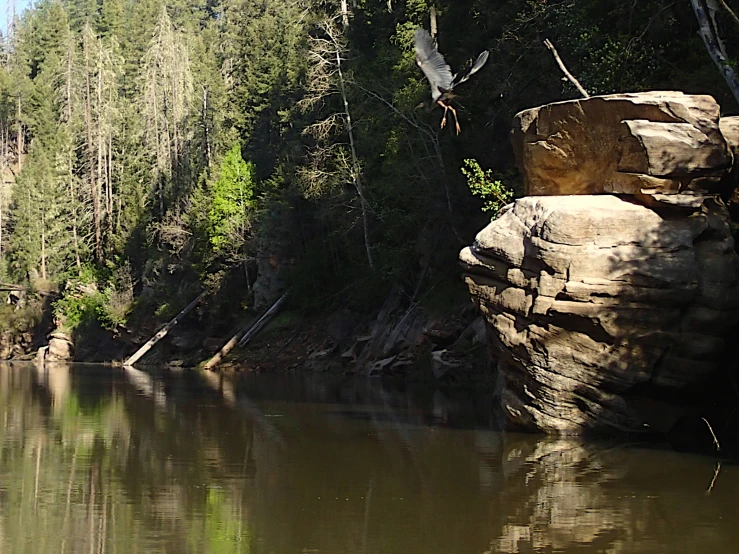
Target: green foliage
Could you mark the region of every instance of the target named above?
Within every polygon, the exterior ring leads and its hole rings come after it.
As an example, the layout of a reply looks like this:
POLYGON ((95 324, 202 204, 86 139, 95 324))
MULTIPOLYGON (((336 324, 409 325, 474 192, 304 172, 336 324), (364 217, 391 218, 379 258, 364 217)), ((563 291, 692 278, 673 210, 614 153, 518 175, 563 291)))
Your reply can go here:
POLYGON ((96 322, 104 329, 114 331, 126 325, 128 316, 133 306, 133 284, 130 272, 130 268, 126 263, 114 270, 107 279, 103 280, 102 290, 99 290, 98 283, 100 282, 99 273, 89 266, 85 266, 81 269, 79 277, 70 279, 65 284, 64 293, 60 299, 56 300, 53 307, 55 316, 67 330, 73 331, 83 326, 96 322))
POLYGON ((72 332, 82 325, 97 321, 102 328, 113 331, 125 325, 130 305, 121 301, 120 295, 114 288, 109 286, 102 291, 88 294, 65 296, 55 302, 54 307, 55 315, 63 322, 63 326, 72 332))
POLYGON ((12 337, 37 326, 41 322, 43 315, 43 302, 36 300, 27 298, 19 307, 5 302, 0 303, 0 335, 6 335, 12 337))
POLYGON ((103 306, 103 294, 96 292, 92 294, 72 295, 65 295, 54 303, 54 310, 56 318, 63 322, 63 326, 70 331, 74 330, 84 323, 88 323, 97 318, 98 310, 103 306))
POLYGON ((216 253, 237 251, 242 247, 248 229, 250 225, 250 213, 254 206, 255 186, 255 167, 253 163, 244 161, 239 143, 233 145, 223 158, 217 177, 211 185, 211 205, 209 213, 209 240, 216 253))
POLYGON ((126 325, 134 302, 133 280, 130 265, 126 262, 114 268, 102 291, 103 301, 96 311, 97 320, 103 328, 114 331, 126 325))
MULTIPOLYGON (((3 232, 0 247, 0 272, 15 283, 41 277, 58 284, 74 276, 99 285, 91 299, 71 296, 58 305, 74 326, 93 319, 110 328, 125 324, 132 304, 141 313, 167 315, 203 284, 228 296, 248 288, 268 258, 279 260, 302 305, 347 302, 367 308, 395 282, 413 291, 431 255, 429 275, 450 277, 459 245, 433 239, 454 232, 471 237, 480 221, 479 201, 490 215, 511 199, 514 165, 508 140, 512 115, 523 109, 580 95, 563 76, 541 38, 551 38, 569 69, 591 94, 671 88, 714 95, 728 112, 736 103, 705 52, 689 2, 658 0, 619 3, 608 0, 403 1, 356 2, 346 27, 336 13, 337 1, 225 0, 138 0, 41 0, 24 12, 13 35, 0 46, 0 129, 3 182, 13 184, 0 195, 3 232), (440 110, 415 109, 429 98, 428 83, 414 62, 413 33, 418 26, 428 26, 430 6, 436 7, 439 49, 456 72, 484 48, 492 53, 486 66, 459 90, 458 109, 462 134, 439 128, 440 110), (122 267, 139 285, 134 303, 133 288, 112 275, 122 267), (334 54, 316 58, 322 45, 341 59, 342 82, 334 54), (227 291, 223 283, 240 281, 227 291)), ((733 24, 722 11, 717 15, 728 53, 739 53, 739 34, 728 32, 733 24)))
POLYGON ((23 172, 18 176, 17 185, 13 192, 12 215, 13 232, 10 236, 8 258, 11 276, 18 281, 24 280, 28 275, 37 274, 45 281, 53 275, 59 275, 66 271, 72 263, 73 250, 69 248, 71 236, 69 232, 70 216, 70 203, 67 198, 59 159, 49 159, 49 153, 39 141, 32 148, 23 172))
POLYGON ((473 195, 481 198, 484 201, 482 209, 485 212, 491 212, 491 218, 494 218, 501 209, 513 199, 513 191, 499 180, 495 179, 495 174, 491 169, 483 170, 475 159, 465 159, 461 171, 466 178, 468 187, 473 195))
POLYGON ((251 550, 251 537, 249 529, 245 526, 238 509, 229 503, 227 494, 222 490, 210 488, 207 493, 206 503, 202 522, 197 522, 198 528, 191 530, 190 540, 194 550, 202 550, 204 546, 208 547, 206 551, 212 554, 248 554, 251 550))

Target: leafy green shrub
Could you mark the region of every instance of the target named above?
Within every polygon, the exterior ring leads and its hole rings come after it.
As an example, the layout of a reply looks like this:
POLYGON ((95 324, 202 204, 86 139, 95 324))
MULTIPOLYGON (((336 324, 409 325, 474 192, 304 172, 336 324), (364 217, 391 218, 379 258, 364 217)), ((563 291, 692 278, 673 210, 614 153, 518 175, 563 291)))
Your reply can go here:
POLYGON ((491 219, 494 219, 498 212, 513 199, 514 194, 512 190, 500 181, 496 179, 493 170, 483 170, 475 159, 465 159, 461 171, 467 180, 467 184, 472 194, 483 199, 484 203, 482 209, 485 212, 491 212, 491 219))
POLYGON ((57 319, 62 322, 63 326, 71 331, 74 330, 82 324, 96 319, 97 312, 103 301, 103 295, 97 291, 92 294, 66 294, 54 303, 54 312, 57 319))
POLYGON ((112 331, 126 324, 128 315, 133 303, 133 284, 129 265, 125 263, 122 267, 115 269, 108 279, 102 291, 99 290, 95 278, 94 272, 81 272, 80 277, 67 281, 63 296, 54 303, 54 312, 57 319, 61 321, 63 326, 71 331, 76 329, 81 325, 97 321, 102 328, 112 331))
POLYGON ((125 262, 121 266, 114 269, 102 293, 103 301, 96 309, 97 318, 103 328, 113 330, 126 325, 128 316, 133 306, 134 300, 132 271, 129 263, 125 262))
POLYGON ((2 302, 0 304, 0 334, 7 334, 13 336, 31 329, 40 323, 43 317, 43 301, 27 297, 26 301, 22 302, 20 306, 16 306, 2 302))
POLYGON ((95 309, 95 313, 98 321, 104 329, 113 330, 119 327, 123 327, 126 323, 128 314, 131 308, 133 297, 126 291, 120 291, 110 284, 104 290, 102 294, 102 303, 98 304, 95 309))

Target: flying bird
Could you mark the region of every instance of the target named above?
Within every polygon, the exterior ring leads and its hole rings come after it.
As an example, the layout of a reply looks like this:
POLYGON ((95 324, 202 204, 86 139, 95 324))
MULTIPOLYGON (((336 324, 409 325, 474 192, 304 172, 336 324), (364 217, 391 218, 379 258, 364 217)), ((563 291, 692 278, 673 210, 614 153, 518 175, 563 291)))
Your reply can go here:
POLYGON ((430 83, 432 100, 444 109, 444 114, 440 125, 441 129, 446 125, 447 113, 450 109, 454 117, 457 135, 461 130, 457 118, 456 111, 450 101, 456 96, 453 91, 456 86, 466 81, 483 67, 489 57, 489 52, 485 50, 479 54, 473 65, 466 71, 452 75, 451 69, 437 49, 431 36, 425 29, 417 28, 414 37, 415 41, 416 61, 430 83))

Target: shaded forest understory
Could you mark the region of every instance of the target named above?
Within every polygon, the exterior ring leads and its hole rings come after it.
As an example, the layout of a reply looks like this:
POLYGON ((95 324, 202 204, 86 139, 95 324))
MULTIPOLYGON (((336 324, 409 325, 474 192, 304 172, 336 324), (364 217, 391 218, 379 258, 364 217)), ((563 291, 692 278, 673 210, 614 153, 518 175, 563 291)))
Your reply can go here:
MULTIPOLYGON (((508 139, 512 115, 524 108, 579 96, 542 42, 551 39, 568 67, 591 95, 665 88, 713 95, 728 114, 738 106, 696 32, 698 27, 690 1, 642 0, 638 2, 515 0, 493 3, 483 0, 442 1, 252 0, 42 0, 13 19, 0 44, 0 282, 25 286, 28 292, 2 292, 9 302, 0 306, 1 355, 18 357, 33 351, 55 330, 73 336, 80 360, 122 360, 202 291, 208 292, 200 304, 151 358, 193 364, 289 289, 289 304, 244 356, 254 368, 293 367, 288 358, 342 349, 366 332, 394 294, 401 314, 419 305, 424 319, 417 321, 419 358, 448 345, 476 357, 480 344, 468 331, 474 320, 457 263, 457 254, 488 221, 503 193, 520 189, 508 139), (453 69, 461 69, 483 50, 490 49, 488 65, 460 89, 457 105, 463 133, 438 128, 442 112, 417 108, 429 98, 428 83, 414 61, 413 32, 420 26, 436 31, 439 47, 453 69), (337 326, 341 341, 321 331, 337 326)), ((739 53, 739 24, 726 9, 716 14, 727 52, 739 53)))

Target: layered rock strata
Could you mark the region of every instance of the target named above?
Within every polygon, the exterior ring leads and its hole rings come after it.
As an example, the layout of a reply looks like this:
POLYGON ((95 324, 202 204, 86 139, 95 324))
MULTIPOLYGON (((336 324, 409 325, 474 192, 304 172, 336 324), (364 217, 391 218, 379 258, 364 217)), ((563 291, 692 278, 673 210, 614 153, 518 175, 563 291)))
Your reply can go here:
POLYGON ((503 381, 501 403, 511 421, 524 428, 571 434, 588 430, 667 431, 678 415, 658 400, 704 380, 719 367, 726 332, 739 320, 739 258, 735 253, 728 212, 714 189, 725 185, 734 155, 719 129, 718 110, 712 110, 710 97, 654 93, 597 98, 547 106, 518 115, 513 139, 528 191, 546 195, 520 198, 476 237, 475 243, 459 254, 473 300, 486 318, 489 343, 503 381), (645 138, 651 122, 675 125, 685 133, 669 131, 658 141, 645 138))

